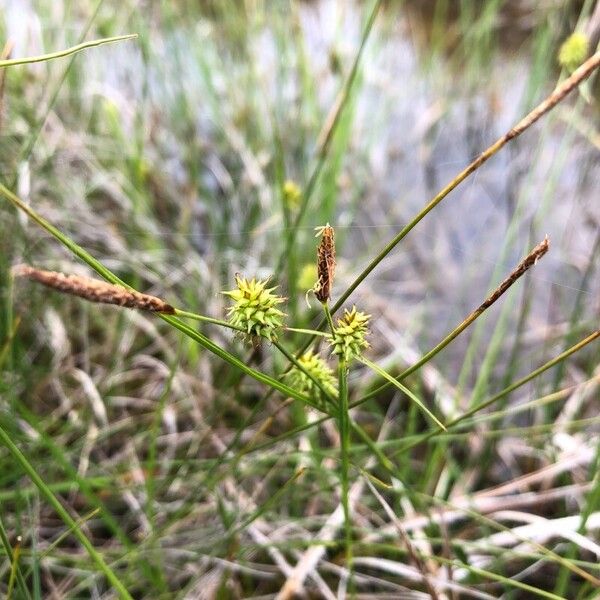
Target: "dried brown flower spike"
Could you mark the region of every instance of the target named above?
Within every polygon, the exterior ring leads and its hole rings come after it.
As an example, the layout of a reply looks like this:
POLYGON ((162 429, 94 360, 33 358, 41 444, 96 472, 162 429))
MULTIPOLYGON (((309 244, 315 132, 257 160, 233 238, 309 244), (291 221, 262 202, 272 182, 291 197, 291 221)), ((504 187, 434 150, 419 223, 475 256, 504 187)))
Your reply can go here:
POLYGON ((27 265, 17 265, 11 270, 14 277, 25 277, 61 292, 77 296, 92 302, 111 304, 148 311, 170 314, 175 314, 175 309, 159 298, 128 289, 122 286, 77 275, 66 275, 60 272, 46 271, 27 265))
POLYGON ((317 275, 318 279, 313 289, 315 295, 321 303, 325 303, 330 299, 334 276, 335 266, 335 239, 334 229, 328 223, 324 226, 316 228, 317 233, 315 237, 321 236, 322 238, 317 250, 317 275))

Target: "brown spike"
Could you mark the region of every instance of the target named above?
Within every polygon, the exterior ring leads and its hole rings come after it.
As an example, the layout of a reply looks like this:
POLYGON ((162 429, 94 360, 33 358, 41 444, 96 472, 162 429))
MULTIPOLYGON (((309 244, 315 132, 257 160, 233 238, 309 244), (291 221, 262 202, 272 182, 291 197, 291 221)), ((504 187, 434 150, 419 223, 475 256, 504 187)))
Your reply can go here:
POLYGON ((317 273, 318 279, 313 291, 318 300, 322 303, 326 302, 330 299, 334 276, 335 266, 335 239, 334 229, 327 222, 327 225, 317 228, 318 232, 322 237, 321 241, 318 247, 317 258, 317 273))
POLYGON ((508 288, 528 270, 537 263, 537 261, 545 255, 549 248, 549 240, 547 235, 544 240, 537 245, 532 250, 515 268, 509 275, 488 297, 478 308, 475 312, 482 312, 490 306, 501 296, 506 292, 508 288))
POLYGON ((58 272, 41 270, 28 265, 18 265, 12 268, 12 272, 15 277, 25 277, 61 292, 77 296, 92 302, 111 304, 129 308, 135 308, 147 311, 174 314, 176 310, 170 305, 156 297, 128 289, 122 286, 77 275, 68 275, 58 272))

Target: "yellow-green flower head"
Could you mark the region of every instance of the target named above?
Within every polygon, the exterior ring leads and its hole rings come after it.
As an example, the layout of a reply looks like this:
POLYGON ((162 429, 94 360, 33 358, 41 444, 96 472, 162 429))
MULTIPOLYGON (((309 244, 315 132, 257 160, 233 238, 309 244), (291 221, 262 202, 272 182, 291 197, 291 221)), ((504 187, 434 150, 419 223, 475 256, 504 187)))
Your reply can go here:
POLYGON ((348 361, 355 357, 360 356, 362 349, 370 346, 365 338, 368 333, 367 325, 370 318, 370 315, 357 311, 354 305, 351 312, 345 309, 343 317, 339 319, 331 340, 334 354, 343 357, 348 361))
POLYGON ((247 279, 237 274, 235 277, 237 289, 222 292, 234 300, 234 305, 228 308, 229 323, 237 327, 241 327, 246 334, 251 337, 263 337, 271 341, 276 339, 275 331, 282 326, 285 314, 275 307, 286 300, 272 293, 277 287, 267 288, 268 280, 247 279))
POLYGON ((287 374, 286 378, 288 385, 297 391, 310 397, 322 399, 322 393, 314 381, 306 374, 308 373, 329 393, 334 396, 337 396, 336 378, 332 370, 322 358, 311 350, 309 350, 297 359, 298 363, 305 369, 306 373, 294 365, 287 374))
POLYGON ((586 35, 580 32, 573 32, 563 43, 559 50, 558 57, 558 61, 561 67, 571 72, 581 65, 587 57, 589 49, 589 41, 586 35))
POLYGON ((302 194, 301 188, 299 187, 297 183, 292 180, 285 180, 283 187, 283 192, 284 200, 288 207, 294 208, 299 205, 302 194))

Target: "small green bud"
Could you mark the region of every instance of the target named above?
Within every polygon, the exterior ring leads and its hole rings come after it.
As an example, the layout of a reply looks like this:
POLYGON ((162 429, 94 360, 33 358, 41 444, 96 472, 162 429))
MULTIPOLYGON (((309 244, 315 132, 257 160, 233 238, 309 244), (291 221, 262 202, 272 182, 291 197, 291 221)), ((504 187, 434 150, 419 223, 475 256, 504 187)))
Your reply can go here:
POLYGON ((275 331, 283 325, 283 319, 286 315, 275 307, 279 304, 285 302, 285 298, 272 294, 276 287, 267 288, 268 280, 249 280, 236 274, 235 278, 237 289, 221 292, 234 300, 234 305, 228 308, 229 323, 237 327, 241 327, 247 336, 254 338, 264 337, 271 341, 276 339, 275 331))
POLYGON ((569 72, 572 72, 583 63, 587 56, 589 49, 589 41, 586 35, 580 32, 574 32, 564 41, 559 50, 558 57, 559 65, 569 72))
POLYGON ((317 279, 317 268, 316 264, 312 263, 306 263, 302 268, 298 277, 298 282, 297 287, 301 290, 309 290, 313 288, 317 279))
POLYGON ((292 180, 286 180, 283 186, 283 192, 284 200, 287 206, 291 208, 295 208, 299 205, 302 194, 301 188, 299 187, 297 183, 292 180))
POLYGON ((333 347, 333 353, 349 361, 353 358, 360 356, 362 349, 370 346, 365 338, 368 333, 367 326, 370 316, 361 312, 357 312, 355 305, 350 312, 345 308, 343 317, 338 320, 337 326, 333 333, 331 344, 333 347))

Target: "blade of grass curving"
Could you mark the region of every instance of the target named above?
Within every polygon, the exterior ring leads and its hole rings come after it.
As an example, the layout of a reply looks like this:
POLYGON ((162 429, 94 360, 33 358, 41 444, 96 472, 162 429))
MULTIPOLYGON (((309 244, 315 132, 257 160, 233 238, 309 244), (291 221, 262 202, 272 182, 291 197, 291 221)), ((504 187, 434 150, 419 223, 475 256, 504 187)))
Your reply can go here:
POLYGON ((564 600, 564 598, 522 582, 514 578, 508 578, 501 575, 469 564, 456 559, 450 559, 440 556, 430 556, 432 560, 440 562, 444 564, 462 568, 476 575, 502 583, 507 587, 512 588, 516 588, 541 597, 553 600, 564 600))
MULTIPOLYGON (((45 108, 44 112, 35 125, 32 133, 16 159, 17 166, 23 161, 28 159, 34 147, 48 117, 57 100, 61 88, 67 77, 76 55, 72 55, 67 64, 50 95, 50 98, 45 108)), ((83 43, 84 38, 89 31, 102 5, 104 0, 98 0, 96 5, 93 10, 78 38, 79 43, 83 43)), ((17 182, 18 174, 16 170, 10 181, 10 187, 14 188, 17 182)))
MULTIPOLYGON (((72 528, 68 528, 63 532, 41 553, 37 559, 40 562, 47 556, 65 539, 72 533, 72 528)), ((95 508, 87 514, 79 518, 75 522, 76 526, 80 527, 100 512, 100 508, 95 508)), ((28 575, 34 569, 31 566, 27 574, 28 575)))
POLYGON ((93 561, 104 575, 120 597, 129 600, 133 600, 132 597, 111 568, 104 560, 102 556, 94 547, 88 538, 78 527, 76 522, 70 515, 46 484, 25 456, 13 442, 8 434, 0 426, 0 440, 7 448, 15 460, 36 486, 47 501, 53 508, 66 525, 72 529, 74 535, 86 550, 93 561))
POLYGON ((21 65, 48 61, 68 56, 75 54, 89 48, 137 38, 137 34, 129 34, 125 35, 103 38, 81 43, 66 49, 42 55, 27 57, 0 60, 0 68, 3 68, 21 65))
POLYGON ((444 431, 447 430, 445 426, 425 405, 418 397, 405 386, 395 379, 383 369, 365 357, 360 357, 357 359, 366 366, 388 381, 390 385, 397 387, 402 392, 411 400, 432 420, 444 431))

